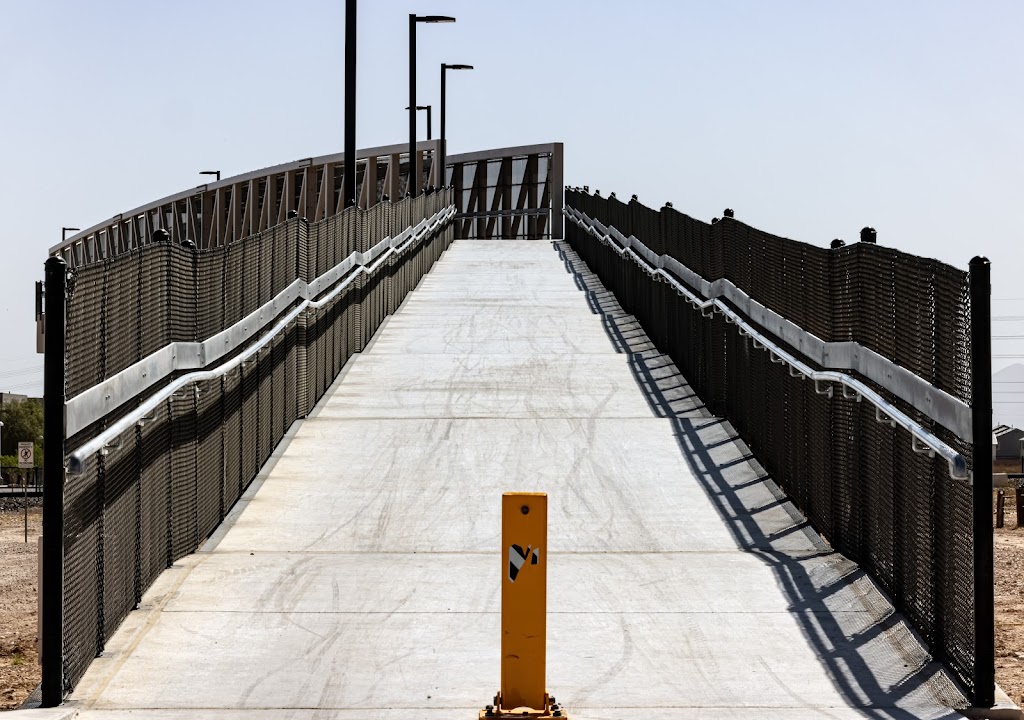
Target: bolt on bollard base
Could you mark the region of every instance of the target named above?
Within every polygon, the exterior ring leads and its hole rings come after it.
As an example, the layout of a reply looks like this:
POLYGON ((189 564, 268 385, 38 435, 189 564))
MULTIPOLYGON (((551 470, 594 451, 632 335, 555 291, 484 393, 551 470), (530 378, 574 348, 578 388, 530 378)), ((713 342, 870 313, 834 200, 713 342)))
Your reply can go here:
POLYGON ((501 693, 494 697, 494 705, 487 705, 479 714, 479 720, 507 720, 527 718, 556 718, 563 719, 568 717, 556 701, 555 697, 545 694, 545 708, 538 710, 526 707, 519 707, 513 708, 503 707, 501 703, 501 693))
POLYGON ((492 703, 479 712, 479 720, 499 720, 515 718, 566 718, 564 711, 545 690, 546 654, 547 497, 545 493, 504 493, 502 500, 502 535, 501 688, 492 703))

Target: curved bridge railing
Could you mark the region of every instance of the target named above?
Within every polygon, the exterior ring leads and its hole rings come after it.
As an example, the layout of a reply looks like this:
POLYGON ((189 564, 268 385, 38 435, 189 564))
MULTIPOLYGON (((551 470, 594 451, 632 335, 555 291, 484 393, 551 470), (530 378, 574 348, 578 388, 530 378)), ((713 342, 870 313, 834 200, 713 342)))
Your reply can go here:
MULTIPOLYGON (((81 267, 150 245, 157 230, 167 232, 171 243, 193 242, 200 249, 218 248, 278 226, 294 216, 318 222, 343 211, 344 152, 282 164, 207 183, 118 214, 76 234, 50 249, 50 254, 62 257, 70 267, 81 267)), ((561 238, 563 155, 562 142, 484 150, 447 157, 444 177, 432 160, 440 154, 440 140, 419 142, 414 162, 422 188, 450 187, 454 190, 453 201, 459 217, 455 236, 462 238, 519 238, 524 239, 561 238)), ((406 196, 410 169, 408 144, 363 149, 357 152, 357 206, 364 210, 386 201, 396 202, 406 196)))

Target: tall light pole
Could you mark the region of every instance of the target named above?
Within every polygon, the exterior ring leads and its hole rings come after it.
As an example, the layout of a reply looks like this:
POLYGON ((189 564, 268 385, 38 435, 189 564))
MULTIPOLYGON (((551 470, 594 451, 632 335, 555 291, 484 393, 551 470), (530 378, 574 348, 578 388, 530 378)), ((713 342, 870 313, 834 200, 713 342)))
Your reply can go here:
POLYGON ((441 63, 441 87, 440 110, 440 143, 441 149, 440 170, 441 184, 444 185, 446 167, 446 70, 471 70, 475 68, 471 65, 461 64, 449 64, 441 63))
MULTIPOLYGON (((427 114, 427 140, 432 140, 432 105, 416 106, 417 111, 426 110, 427 114)), ((406 110, 410 109, 407 106, 406 110)))
POLYGON ((416 24, 420 22, 433 24, 438 23, 454 23, 456 18, 448 16, 420 16, 410 13, 409 18, 409 122, 409 161, 410 165, 409 194, 413 197, 418 195, 419 179, 416 172, 416 92, 416 24))
POLYGON ((356 204, 356 172, 357 168, 356 149, 356 32, 357 0, 346 0, 345 47, 345 84, 344 155, 345 159, 343 176, 344 196, 344 207, 350 207, 356 204))
POLYGON ((2 428, 4 427, 4 423, 0 420, 0 455, 2 455, 2 428))

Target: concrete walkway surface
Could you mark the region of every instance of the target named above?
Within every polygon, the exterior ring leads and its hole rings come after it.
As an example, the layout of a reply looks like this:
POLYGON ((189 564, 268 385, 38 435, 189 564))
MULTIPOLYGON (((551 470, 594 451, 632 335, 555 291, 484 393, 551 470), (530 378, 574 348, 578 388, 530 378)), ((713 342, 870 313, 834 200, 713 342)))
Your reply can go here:
POLYGON ((92 666, 69 701, 82 718, 132 718, 470 720, 499 688, 500 503, 503 491, 546 491, 550 497, 548 688, 577 720, 671 719, 953 718, 965 699, 866 575, 822 543, 751 458, 728 424, 709 415, 667 357, 661 355, 566 246, 544 242, 458 240, 345 373, 312 416, 300 424, 229 520, 204 549, 165 572, 92 666))

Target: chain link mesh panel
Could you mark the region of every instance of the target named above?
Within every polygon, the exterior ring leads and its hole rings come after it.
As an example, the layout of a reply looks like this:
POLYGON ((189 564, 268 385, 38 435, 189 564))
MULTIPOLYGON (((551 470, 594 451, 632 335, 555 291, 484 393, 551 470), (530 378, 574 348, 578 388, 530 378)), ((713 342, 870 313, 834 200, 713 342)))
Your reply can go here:
MULTIPOLYGON (((363 274, 324 307, 302 314, 258 354, 222 377, 186 386, 120 439, 120 444, 89 460, 83 475, 68 478, 64 505, 64 685, 69 691, 155 578, 174 561, 194 551, 220 523, 263 466, 294 421, 310 411, 354 353, 361 350, 383 321, 453 240, 450 225, 384 264, 369 279, 363 274), (396 271, 403 273, 404 282, 388 282, 396 271)), ((67 358, 68 396, 73 397, 172 342, 204 340, 238 322, 300 278, 309 282, 356 251, 363 251, 452 204, 451 190, 412 200, 380 204, 366 211, 351 209, 313 224, 298 217, 227 246, 199 251, 189 245, 155 244, 77 270, 68 306, 67 358)), ((102 422, 78 433, 68 444, 70 450, 101 432, 102 422)), ((111 416, 108 421, 137 406, 137 399, 111 416)))

